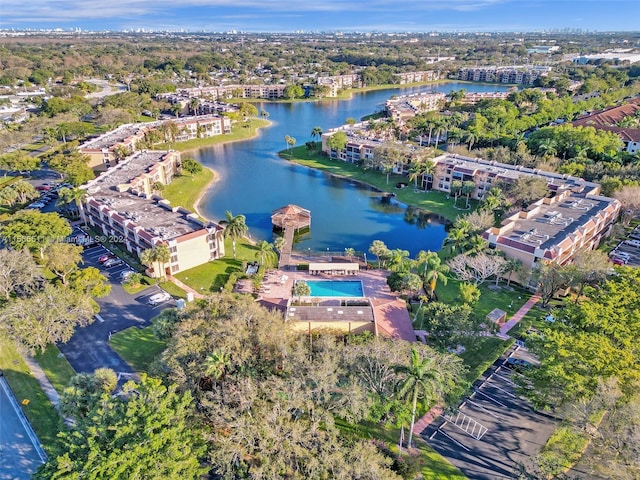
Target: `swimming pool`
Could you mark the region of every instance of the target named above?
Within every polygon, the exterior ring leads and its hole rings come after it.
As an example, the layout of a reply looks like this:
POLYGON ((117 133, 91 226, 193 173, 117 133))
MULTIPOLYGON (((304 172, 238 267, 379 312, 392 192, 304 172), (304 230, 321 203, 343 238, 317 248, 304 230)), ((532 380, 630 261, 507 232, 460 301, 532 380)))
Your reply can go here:
POLYGON ((308 281, 306 282, 310 288, 311 293, 310 294, 311 297, 364 297, 364 294, 362 282, 358 280, 343 281, 324 280, 326 281, 308 281))

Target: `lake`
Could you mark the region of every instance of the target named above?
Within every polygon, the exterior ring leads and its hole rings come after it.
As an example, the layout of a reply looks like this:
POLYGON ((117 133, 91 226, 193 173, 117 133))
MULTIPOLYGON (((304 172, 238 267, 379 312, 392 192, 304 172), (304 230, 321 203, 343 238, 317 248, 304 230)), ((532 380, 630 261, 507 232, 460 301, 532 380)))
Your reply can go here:
POLYGON ((294 249, 300 251, 325 251, 342 252, 346 247, 366 252, 373 240, 381 240, 391 249, 407 249, 413 258, 420 250, 439 251, 446 235, 444 222, 438 216, 421 213, 370 188, 314 170, 293 164, 278 157, 277 152, 286 148, 285 135, 295 137, 299 146, 312 139, 311 130, 318 125, 324 131, 343 124, 347 118, 359 119, 382 108, 386 100, 394 95, 431 91, 448 92, 464 88, 468 91, 503 91, 509 88, 499 85, 463 84, 456 82, 418 87, 388 89, 355 94, 350 100, 324 100, 315 102, 267 103, 256 104, 257 109, 267 111, 272 125, 260 131, 257 137, 249 140, 204 148, 193 155, 197 160, 216 171, 219 179, 205 196, 200 206, 202 214, 213 220, 223 219, 226 211, 245 215, 251 239, 273 241, 271 218, 272 211, 288 204, 295 204, 311 211, 311 230, 296 241, 294 249))

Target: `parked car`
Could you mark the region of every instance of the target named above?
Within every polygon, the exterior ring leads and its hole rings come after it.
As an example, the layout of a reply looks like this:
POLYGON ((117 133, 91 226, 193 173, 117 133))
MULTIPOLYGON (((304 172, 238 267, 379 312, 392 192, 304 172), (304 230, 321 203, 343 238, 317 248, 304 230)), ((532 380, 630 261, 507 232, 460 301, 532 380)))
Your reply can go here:
POLYGON ((147 301, 147 304, 151 306, 155 306, 165 302, 171 299, 172 298, 170 294, 164 291, 155 294, 149 297, 147 301))
POLYGON ((107 260, 102 264, 106 268, 110 268, 116 266, 122 265, 124 263, 122 259, 118 258, 112 258, 107 260))
POLYGON ((640 240, 636 240, 633 239, 629 240, 625 240, 624 242, 625 244, 633 247, 640 248, 640 240))
POLYGON ((90 238, 84 242, 80 243, 84 250, 98 246, 99 244, 95 239, 91 238, 90 238))
POLYGON ((119 279, 122 283, 127 282, 130 278, 135 272, 136 271, 130 270, 123 270, 119 275, 119 279))
POLYGON ((108 253, 103 255, 98 258, 99 263, 101 263, 102 264, 111 259, 116 258, 116 255, 115 255, 111 253, 108 253))
POLYGON ((533 365, 529 361, 519 358, 509 357, 505 364, 506 367, 514 370, 519 371, 525 370, 531 368, 533 365))
POLYGON ((41 201, 37 201, 32 203, 26 208, 35 209, 43 208, 45 205, 45 203, 41 201))
POLYGON ((36 190, 39 191, 48 191, 52 188, 48 185, 38 185, 40 186, 36 186, 36 190))
POLYGON ((627 264, 628 260, 620 258, 614 257, 611 260, 613 264, 618 265, 623 265, 627 264))

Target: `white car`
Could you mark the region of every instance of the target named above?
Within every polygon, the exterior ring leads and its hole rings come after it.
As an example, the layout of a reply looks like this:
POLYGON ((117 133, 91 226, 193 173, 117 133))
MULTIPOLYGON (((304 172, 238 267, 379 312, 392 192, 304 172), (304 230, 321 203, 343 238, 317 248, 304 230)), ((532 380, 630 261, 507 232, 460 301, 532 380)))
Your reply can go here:
POLYGON ((35 209, 42 208, 46 205, 41 201, 36 201, 28 206, 28 208, 35 209))
POLYGON ((147 303, 148 305, 155 306, 165 302, 171 299, 172 299, 171 295, 165 291, 161 291, 161 292, 154 294, 148 298, 147 303))

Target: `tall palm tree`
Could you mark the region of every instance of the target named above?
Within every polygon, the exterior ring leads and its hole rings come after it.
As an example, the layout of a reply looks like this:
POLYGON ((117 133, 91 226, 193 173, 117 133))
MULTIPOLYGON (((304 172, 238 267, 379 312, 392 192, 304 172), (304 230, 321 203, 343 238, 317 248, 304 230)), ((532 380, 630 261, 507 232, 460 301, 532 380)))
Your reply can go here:
POLYGON ((220 223, 225 225, 224 234, 225 238, 229 237, 232 241, 232 246, 234 261, 236 258, 236 240, 244 236, 248 232, 248 228, 246 224, 246 217, 243 215, 239 215, 233 216, 230 211, 225 211, 226 219, 221 221, 220 223))
POLYGON ((436 253, 428 259, 425 268, 424 284, 427 285, 429 298, 433 299, 435 296, 435 292, 438 280, 439 281, 446 286, 448 279, 446 275, 449 271, 448 265, 442 263, 441 259, 436 253))
MULTIPOLYGON (((64 206, 67 208, 72 204, 75 208, 78 215, 81 209, 81 205, 84 200, 86 196, 86 190, 75 187, 73 188, 61 188, 58 193, 59 195, 56 205, 60 206, 64 206)), ((84 221, 86 226, 86 218, 84 221)))
POLYGON ((481 235, 473 235, 469 240, 467 245, 468 253, 480 253, 488 248, 488 241, 484 239, 481 235))
POLYGON ((466 196, 466 208, 468 209, 470 208, 469 199, 470 201, 470 196, 475 190, 475 183, 472 181, 464 181, 461 188, 461 194, 466 196))
POLYGON ((451 254, 453 255, 457 252, 461 252, 463 247, 467 240, 469 234, 468 231, 462 228, 451 228, 448 234, 443 243, 445 245, 450 245, 451 254))
POLYGON ((422 358, 417 350, 414 346, 410 353, 410 361, 408 366, 402 365, 396 367, 396 371, 402 376, 402 380, 397 384, 397 393, 399 398, 410 398, 412 403, 412 414, 407 447, 411 448, 418 399, 421 398, 431 402, 438 397, 438 393, 441 389, 441 375, 437 363, 433 357, 422 358))
POLYGON ((450 191, 454 196, 454 206, 457 206, 457 200, 461 194, 462 192, 463 182, 459 180, 453 180, 451 183, 450 191))
POLYGON ((323 132, 322 128, 318 126, 316 126, 312 129, 311 134, 311 135, 314 140, 320 138, 323 132))
POLYGON ((257 244, 257 248, 256 257, 261 259, 260 264, 264 266, 266 257, 267 259, 275 254, 274 249, 274 245, 270 243, 265 240, 263 240, 257 244))
POLYGON ((389 260, 389 269, 393 271, 400 272, 408 272, 409 262, 407 261, 409 258, 409 252, 406 250, 399 249, 395 249, 390 252, 391 254, 389 260))
POLYGON ((411 165, 409 173, 409 180, 414 181, 414 185, 417 190, 418 187, 417 180, 424 177, 424 175, 434 175, 436 167, 434 163, 427 159, 423 161, 416 161, 413 163, 411 165))

